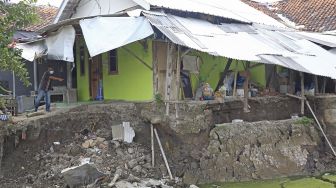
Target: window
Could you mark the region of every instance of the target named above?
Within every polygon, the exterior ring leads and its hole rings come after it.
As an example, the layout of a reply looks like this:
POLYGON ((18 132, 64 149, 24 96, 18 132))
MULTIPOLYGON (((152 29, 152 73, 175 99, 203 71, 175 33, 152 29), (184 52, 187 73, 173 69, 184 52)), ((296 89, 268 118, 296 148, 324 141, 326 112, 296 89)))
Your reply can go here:
POLYGON ((116 74, 118 73, 118 69, 117 60, 118 62, 117 55, 117 50, 113 50, 109 51, 109 67, 108 65, 109 74, 116 74))
POLYGON ((80 48, 80 55, 79 59, 80 63, 80 74, 81 76, 85 75, 85 50, 84 46, 81 45, 80 48))

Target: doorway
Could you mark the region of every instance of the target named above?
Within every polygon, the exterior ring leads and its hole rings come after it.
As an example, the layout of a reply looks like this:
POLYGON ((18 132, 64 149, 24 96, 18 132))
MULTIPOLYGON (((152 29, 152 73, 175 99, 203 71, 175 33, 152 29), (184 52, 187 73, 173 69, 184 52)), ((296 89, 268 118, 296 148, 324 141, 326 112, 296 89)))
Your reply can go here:
POLYGON ((99 55, 92 57, 92 58, 89 65, 90 75, 89 74, 90 84, 90 98, 93 100, 98 100, 102 98, 102 79, 103 81, 102 72, 102 59, 101 55, 99 55))

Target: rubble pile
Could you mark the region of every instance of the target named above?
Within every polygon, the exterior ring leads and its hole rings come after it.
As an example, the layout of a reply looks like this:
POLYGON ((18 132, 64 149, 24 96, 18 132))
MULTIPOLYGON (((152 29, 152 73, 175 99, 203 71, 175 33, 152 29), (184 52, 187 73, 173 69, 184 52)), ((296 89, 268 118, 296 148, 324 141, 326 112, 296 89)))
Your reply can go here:
POLYGON ((120 188, 125 187, 129 188, 136 187, 184 187, 182 182, 178 180, 170 180, 162 178, 162 174, 159 168, 153 168, 151 162, 151 150, 137 143, 126 143, 121 141, 113 140, 107 137, 99 136, 86 130, 68 141, 62 142, 55 142, 43 150, 36 152, 33 158, 31 159, 32 163, 36 163, 36 170, 30 174, 20 177, 15 181, 20 185, 25 184, 26 188, 31 187, 87 187, 115 187, 120 188))

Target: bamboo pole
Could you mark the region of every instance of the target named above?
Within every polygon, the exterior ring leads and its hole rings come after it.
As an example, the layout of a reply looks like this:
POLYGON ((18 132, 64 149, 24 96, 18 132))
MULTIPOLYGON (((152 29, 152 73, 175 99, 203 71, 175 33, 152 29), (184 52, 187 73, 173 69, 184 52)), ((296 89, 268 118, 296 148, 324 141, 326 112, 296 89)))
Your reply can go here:
POLYGON ((154 132, 158 143, 163 157, 168 173, 170 177, 170 179, 173 179, 172 173, 171 173, 170 169, 165 153, 161 144, 161 142, 157 132, 156 128, 154 128, 154 132))
POLYGON ((321 131, 328 144, 332 151, 335 157, 336 155, 336 153, 332 145, 326 135, 319 122, 309 103, 306 99, 306 104, 313 116, 315 120, 319 127, 319 128, 321 131))
POLYGON ((155 157, 154 153, 155 155, 154 150, 154 134, 153 125, 152 123, 150 129, 151 127, 151 145, 152 159, 152 167, 156 166, 155 165, 155 157))

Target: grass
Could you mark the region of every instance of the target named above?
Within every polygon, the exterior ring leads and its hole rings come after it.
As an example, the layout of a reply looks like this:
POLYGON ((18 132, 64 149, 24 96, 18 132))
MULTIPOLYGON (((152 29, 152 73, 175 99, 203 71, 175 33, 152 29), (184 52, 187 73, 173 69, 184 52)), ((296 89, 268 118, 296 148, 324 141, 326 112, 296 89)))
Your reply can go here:
POLYGON ((294 124, 309 125, 310 125, 314 122, 313 119, 309 118, 305 116, 301 118, 299 118, 296 122, 295 120, 294 124))
MULTIPOLYGON (((333 184, 328 182, 317 179, 313 177, 305 177, 307 178, 295 179, 278 179, 274 180, 256 181, 246 182, 224 183, 217 183, 202 185, 200 185, 200 188, 333 188, 334 186, 333 184)), ((327 176, 330 178, 335 181, 336 181, 336 177, 335 175, 333 176, 327 176)))
POLYGON ((336 183, 336 175, 332 174, 326 174, 322 176, 322 178, 330 181, 331 182, 332 182, 336 183))
POLYGON ((282 183, 287 181, 287 179, 280 179, 276 180, 271 180, 259 181, 243 182, 225 183, 215 183, 211 184, 201 185, 200 188, 281 188, 281 185, 282 183))
POLYGON ((296 180, 287 182, 283 184, 285 188, 334 188, 334 185, 330 183, 314 178, 304 178, 302 179, 296 180))

